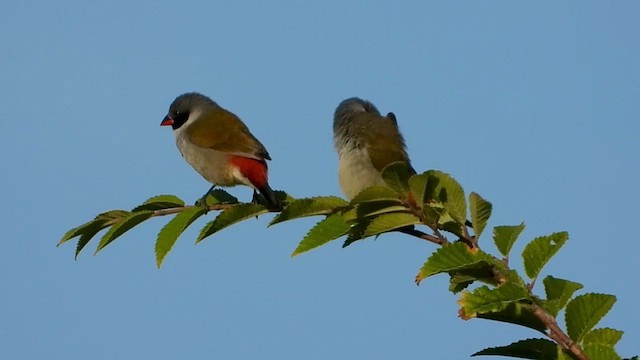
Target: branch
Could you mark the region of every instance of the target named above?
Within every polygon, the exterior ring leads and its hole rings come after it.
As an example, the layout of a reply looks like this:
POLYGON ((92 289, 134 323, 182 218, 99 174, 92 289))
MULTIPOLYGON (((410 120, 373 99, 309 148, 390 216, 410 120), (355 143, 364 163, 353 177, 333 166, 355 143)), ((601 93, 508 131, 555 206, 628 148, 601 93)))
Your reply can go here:
POLYGON ((445 245, 449 243, 447 239, 443 236, 435 236, 427 234, 421 231, 414 228, 402 228, 397 230, 397 231, 419 238, 432 242, 439 245, 445 245))
MULTIPOLYGON (((153 211, 152 217, 159 216, 163 216, 172 214, 179 213, 188 209, 192 208, 199 207, 199 205, 185 205, 185 206, 170 208, 162 209, 153 211)), ((210 205, 206 207, 207 211, 213 211, 224 210, 232 207, 238 205, 238 202, 233 204, 220 204, 210 205)), ((283 209, 266 209, 270 212, 279 212, 283 209)))
POLYGON ((535 316, 546 325, 549 330, 548 336, 565 349, 571 352, 578 360, 589 360, 587 356, 583 352, 580 346, 576 343, 566 334, 562 330, 558 325, 554 317, 549 314, 536 304, 530 304, 530 308, 535 316))

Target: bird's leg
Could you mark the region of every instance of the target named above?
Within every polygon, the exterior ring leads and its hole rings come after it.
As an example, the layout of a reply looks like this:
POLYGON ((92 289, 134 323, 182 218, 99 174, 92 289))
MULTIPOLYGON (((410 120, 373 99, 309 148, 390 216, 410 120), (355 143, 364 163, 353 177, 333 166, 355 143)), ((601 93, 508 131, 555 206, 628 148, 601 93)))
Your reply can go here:
POLYGON ((202 197, 195 202, 195 205, 198 206, 202 206, 206 208, 207 208, 206 199, 209 194, 211 194, 214 189, 216 185, 215 184, 210 187, 210 188, 202 197))
POLYGON ((264 202, 258 192, 254 189, 253 190, 252 203, 259 204, 263 204, 264 202))

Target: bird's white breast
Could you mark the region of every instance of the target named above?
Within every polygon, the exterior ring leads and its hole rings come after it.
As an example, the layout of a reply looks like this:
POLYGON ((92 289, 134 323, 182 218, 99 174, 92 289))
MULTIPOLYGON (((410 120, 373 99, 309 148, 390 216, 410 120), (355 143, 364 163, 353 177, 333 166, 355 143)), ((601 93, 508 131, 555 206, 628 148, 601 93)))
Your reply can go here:
POLYGON ((348 142, 339 142, 335 142, 339 152, 339 163, 338 167, 339 181, 343 193, 350 199, 354 198, 357 194, 366 188, 375 185, 383 185, 384 181, 380 173, 376 170, 371 161, 368 153, 365 147, 357 147, 353 144, 348 142))
POLYGON ((176 144, 183 157, 200 175, 213 184, 223 186, 231 186, 241 184, 252 186, 250 182, 241 174, 238 168, 230 163, 230 155, 227 153, 211 149, 200 147, 189 141, 184 130, 185 125, 175 130, 176 144))

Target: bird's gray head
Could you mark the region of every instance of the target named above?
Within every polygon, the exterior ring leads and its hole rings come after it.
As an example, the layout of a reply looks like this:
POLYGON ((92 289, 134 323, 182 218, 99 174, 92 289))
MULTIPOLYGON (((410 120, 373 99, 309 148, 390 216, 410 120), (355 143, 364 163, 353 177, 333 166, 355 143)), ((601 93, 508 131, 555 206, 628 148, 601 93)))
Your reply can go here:
POLYGON ((167 119, 171 119, 170 124, 174 130, 179 128, 186 123, 190 116, 195 112, 200 112, 209 107, 214 107, 219 106, 212 100, 206 96, 196 92, 191 92, 180 95, 176 98, 169 107, 169 111, 163 122, 163 126, 167 119))
POLYGON ((335 111, 334 116, 333 128, 335 133, 341 132, 344 127, 348 126, 351 121, 353 120, 354 116, 360 113, 369 113, 380 116, 378 109, 370 102, 357 97, 353 97, 344 100, 339 104, 335 111))

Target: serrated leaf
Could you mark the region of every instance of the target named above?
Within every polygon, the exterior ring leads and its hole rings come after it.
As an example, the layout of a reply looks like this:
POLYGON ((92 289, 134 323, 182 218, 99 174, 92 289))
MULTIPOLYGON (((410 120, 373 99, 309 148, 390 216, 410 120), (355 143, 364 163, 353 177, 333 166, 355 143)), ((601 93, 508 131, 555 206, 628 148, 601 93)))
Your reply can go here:
POLYGON ((82 250, 95 235, 103 229, 109 226, 106 220, 103 219, 99 220, 94 220, 90 226, 84 229, 84 230, 80 237, 76 246, 75 257, 76 261, 82 250))
POLYGON ((622 358, 614 350, 613 346, 602 344, 596 343, 584 345, 583 348, 583 353, 591 360, 621 360, 622 358))
POLYGON ((283 206, 286 206, 297 199, 284 191, 280 190, 274 190, 277 199, 279 203, 283 206))
POLYGON ((348 202, 338 197, 332 196, 327 196, 323 197, 317 197, 295 200, 289 204, 286 208, 271 221, 268 226, 270 226, 282 222, 302 217, 322 215, 328 215, 348 205, 348 202))
POLYGON ((526 245, 522 254, 524 261, 524 266, 527 276, 533 279, 537 277, 542 269, 546 264, 557 252, 564 244, 568 238, 568 232, 559 232, 549 235, 536 238, 526 245))
MULTIPOLYGON (((344 248, 350 245, 354 242, 366 238, 365 233, 366 229, 372 221, 372 218, 361 218, 358 222, 352 224, 348 232, 347 237, 342 246, 344 248)), ((344 221, 348 224, 350 222, 344 221)))
POLYGON ((179 213, 164 226, 158 234, 155 246, 156 260, 158 268, 160 268, 166 256, 172 248, 180 235, 187 229, 189 225, 202 215, 206 214, 207 210, 202 207, 194 207, 179 213))
POLYGON ((515 324, 536 330, 544 333, 547 328, 545 324, 535 316, 530 309, 528 304, 513 302, 500 311, 482 314, 478 314, 478 318, 515 324))
POLYGON ((137 225, 153 216, 153 211, 139 211, 137 212, 133 212, 119 222, 113 225, 101 239, 96 250, 94 254, 96 254, 109 244, 122 235, 127 231, 131 229, 137 225))
POLYGON ((558 345, 551 341, 544 339, 527 339, 525 340, 519 341, 506 346, 488 348, 474 354, 472 356, 488 355, 503 356, 507 356, 526 359, 533 359, 558 360, 558 345))
POLYGON ((564 307, 571 298, 574 292, 583 288, 582 284, 563 279, 552 277, 554 276, 547 276, 543 281, 547 298, 544 304, 547 311, 555 317, 564 307))
MULTIPOLYGON (((441 273, 448 273, 452 276, 464 270, 480 271, 487 274, 493 274, 495 269, 504 269, 504 263, 479 249, 471 249, 463 243, 457 242, 442 247, 432 254, 422 267, 419 273, 416 277, 416 282, 419 282, 428 277, 441 273)), ((468 273, 463 275, 469 275, 468 273)))
POLYGON ((359 193, 351 200, 350 204, 359 204, 368 202, 387 201, 393 201, 398 203, 402 203, 397 192, 386 186, 380 185, 375 185, 366 188, 359 193))
POLYGON ((86 229, 96 222, 96 220, 95 219, 87 222, 70 230, 64 234, 62 238, 58 242, 57 246, 59 246, 67 241, 80 235, 86 231, 86 229))
POLYGON ((475 317, 479 314, 494 313, 504 311, 509 304, 525 300, 530 300, 530 296, 526 287, 522 287, 511 283, 506 283, 501 286, 496 288, 490 288, 486 285, 478 288, 472 292, 467 291, 463 292, 458 302, 461 307, 460 315, 464 320, 475 317))
POLYGON ((140 205, 131 210, 134 212, 139 212, 144 211, 165 209, 168 208, 181 207, 185 205, 184 201, 176 196, 172 195, 158 195, 148 199, 140 205))
POLYGON ((613 347, 621 340, 623 333, 622 331, 610 328, 600 328, 589 331, 583 338, 582 344, 601 344, 608 345, 613 347))
POLYGON ((479 239, 482 233, 486 226, 487 222, 491 215, 492 209, 492 204, 484 199, 478 194, 474 192, 469 194, 469 204, 471 216, 471 220, 473 225, 474 233, 476 240, 479 239))
POLYGON ((524 222, 519 225, 513 226, 495 226, 493 232, 494 242, 496 246, 500 252, 503 256, 508 257, 511 249, 513 245, 521 233, 525 228, 524 222))
POLYGON ((423 208, 425 201, 425 193, 427 189, 427 183, 429 179, 429 173, 418 174, 414 175, 409 178, 409 186, 410 190, 413 195, 413 197, 418 204, 420 208, 423 208))
POLYGON ((444 211, 445 210, 441 207, 430 206, 429 204, 423 204, 423 213, 425 220, 429 227, 433 228, 437 227, 440 222, 441 217, 444 211))
POLYGON ((616 300, 615 296, 607 294, 590 293, 578 296, 569 302, 565 311, 565 319, 567 331, 570 338, 577 342, 582 341, 583 337, 609 312, 616 300))
POLYGON ((421 220, 413 214, 405 213, 391 213, 389 214, 385 214, 375 217, 367 227, 364 233, 364 236, 371 236, 394 230, 400 228, 410 225, 419 224, 421 220))
POLYGON ((221 189, 215 189, 207 193, 205 200, 205 204, 208 206, 210 205, 223 204, 234 204, 238 203, 238 199, 232 195, 225 191, 221 189))
POLYGON ((382 177, 386 184, 392 189, 401 194, 407 194, 409 191, 409 179, 413 172, 413 171, 406 162, 399 162, 401 161, 391 163, 385 167, 382 171, 382 177))
POLYGON ((475 276, 464 274, 451 274, 450 279, 449 291, 455 294, 465 289, 475 281, 477 280, 477 277, 475 276))
POLYGON ((292 253, 292 257, 320 246, 323 245, 344 235, 349 231, 350 227, 344 220, 340 214, 336 213, 336 214, 331 215, 316 224, 307 234, 292 253))
POLYGON ((256 217, 262 214, 268 213, 270 211, 264 206, 259 204, 247 203, 244 203, 235 205, 224 210, 212 221, 205 225, 196 240, 197 244, 207 237, 227 227, 250 218, 256 217))
POLYGON ((357 218, 371 217, 387 213, 400 212, 406 212, 410 210, 405 206, 392 201, 377 201, 379 202, 374 202, 362 203, 355 206, 356 210, 357 218))
POLYGON ((96 216, 96 220, 104 220, 108 225, 112 225, 119 222, 129 216, 130 216, 131 212, 124 210, 111 210, 100 214, 96 216))
POLYGON ((434 170, 430 170, 425 173, 428 174, 429 178, 425 192, 425 201, 434 201, 442 203, 444 207, 455 221, 460 224, 465 224, 466 220, 466 212, 467 206, 464 191, 460 184, 452 177, 446 173, 434 170))

